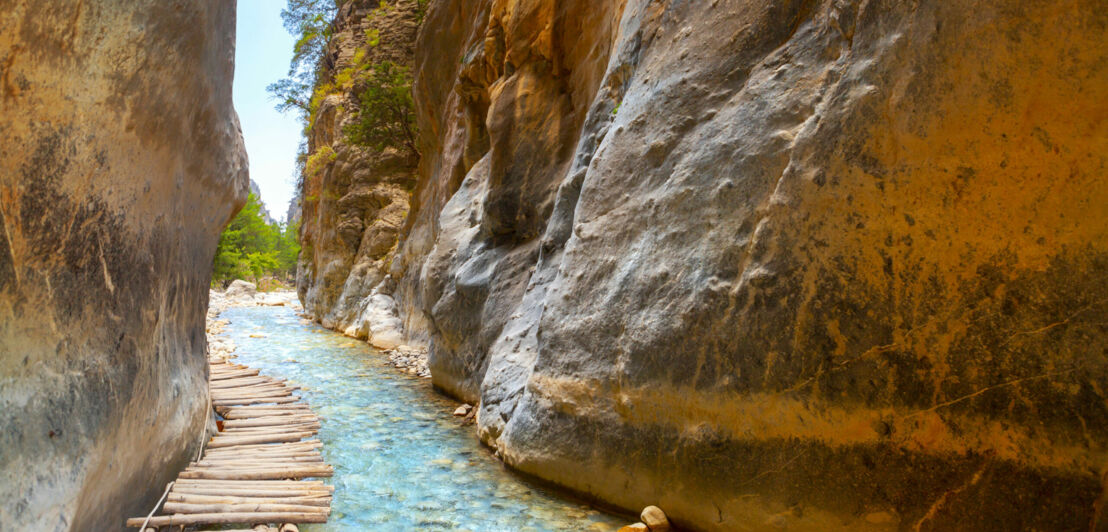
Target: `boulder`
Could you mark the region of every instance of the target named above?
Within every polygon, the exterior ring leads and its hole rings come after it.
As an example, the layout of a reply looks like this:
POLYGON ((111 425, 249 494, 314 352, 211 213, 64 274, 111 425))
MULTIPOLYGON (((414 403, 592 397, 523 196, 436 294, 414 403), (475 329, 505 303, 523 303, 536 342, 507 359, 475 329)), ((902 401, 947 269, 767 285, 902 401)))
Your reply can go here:
POLYGON ((670 524, 666 515, 659 507, 651 505, 644 508, 640 515, 641 521, 647 525, 651 532, 662 532, 670 530, 670 524))
POLYGON ((227 299, 235 300, 252 299, 256 297, 257 293, 257 288, 255 284, 242 280, 234 280, 225 291, 224 294, 227 299))

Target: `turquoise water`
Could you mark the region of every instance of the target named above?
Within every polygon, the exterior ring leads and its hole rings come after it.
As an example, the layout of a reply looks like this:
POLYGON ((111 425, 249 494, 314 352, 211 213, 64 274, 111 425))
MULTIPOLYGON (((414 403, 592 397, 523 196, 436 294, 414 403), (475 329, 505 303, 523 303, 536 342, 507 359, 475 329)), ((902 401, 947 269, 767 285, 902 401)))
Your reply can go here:
POLYGON ((429 380, 412 377, 388 365, 386 357, 365 344, 314 325, 306 325, 286 307, 230 308, 219 317, 231 321, 224 333, 237 345, 237 361, 259 369, 265 374, 286 378, 303 388, 302 394, 323 420, 319 436, 324 443, 323 455, 336 472, 329 482, 336 487, 329 524, 301 526, 306 531, 396 530, 507 531, 612 531, 632 520, 602 512, 526 481, 506 469, 476 440, 474 426, 461 427, 452 413, 457 404, 432 391, 429 380))

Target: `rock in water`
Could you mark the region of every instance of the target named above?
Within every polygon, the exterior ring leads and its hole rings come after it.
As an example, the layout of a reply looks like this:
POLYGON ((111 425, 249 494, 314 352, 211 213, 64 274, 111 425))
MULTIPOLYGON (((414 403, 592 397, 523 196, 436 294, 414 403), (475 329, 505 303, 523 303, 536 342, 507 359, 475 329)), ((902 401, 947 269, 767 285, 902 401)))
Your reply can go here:
POLYGON ((210 1, 110 0, 79 2, 56 0, 5 0, 0 9, 0 384, 0 503, 4 530, 121 530, 125 517, 146 514, 176 473, 196 451, 207 418, 204 319, 212 261, 221 228, 247 198, 246 159, 231 98, 235 28, 235 2, 210 1))
POLYGON ((651 505, 643 509, 640 515, 641 521, 653 532, 663 532, 670 530, 670 524, 664 512, 659 507, 651 505))
POLYGON ((255 284, 242 280, 234 280, 228 287, 224 294, 227 298, 234 299, 254 298, 257 294, 257 288, 255 284))
POLYGON ((456 408, 456 409, 453 413, 454 416, 459 417, 464 417, 470 413, 472 406, 468 404, 464 404, 456 408))

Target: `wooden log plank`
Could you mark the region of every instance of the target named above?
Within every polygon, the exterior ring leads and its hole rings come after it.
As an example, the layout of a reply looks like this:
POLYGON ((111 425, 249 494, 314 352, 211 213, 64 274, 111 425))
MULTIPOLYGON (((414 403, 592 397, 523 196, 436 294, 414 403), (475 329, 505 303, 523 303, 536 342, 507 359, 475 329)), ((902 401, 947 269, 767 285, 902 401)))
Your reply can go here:
POLYGON ((225 357, 218 357, 220 358, 210 359, 209 364, 211 367, 219 369, 252 369, 248 366, 234 362, 232 362, 225 357))
POLYGON ((256 369, 246 369, 237 371, 217 374, 215 375, 210 375, 210 380, 213 381, 225 380, 230 379, 247 376, 257 376, 260 372, 256 369))
POLYGON ((244 370, 250 370, 254 368, 224 359, 213 362, 209 362, 209 366, 212 372, 234 372, 244 370))
MULTIPOLYGON (((192 480, 197 482, 175 486, 171 493, 196 493, 200 490, 227 490, 227 493, 215 493, 219 495, 242 496, 255 496, 253 492, 275 493, 282 497, 293 496, 330 496, 334 491, 334 487, 325 485, 287 486, 283 485, 269 486, 253 484, 260 481, 230 481, 206 479, 179 479, 183 480, 192 480)), ((304 479, 301 483, 308 483, 304 479)))
MULTIPOLYGON (((225 477, 219 476, 209 476, 210 473, 267 472, 278 472, 282 470, 301 471, 333 471, 332 467, 325 463, 282 463, 275 466, 264 465, 260 466, 245 464, 230 466, 213 467, 197 466, 190 466, 183 470, 181 474, 188 472, 203 473, 199 476, 191 475, 180 478, 220 479, 225 477)), ((279 479, 295 479, 303 477, 276 477, 265 477, 260 480, 279 479)), ((245 477, 227 476, 226 479, 233 479, 252 480, 245 477)))
POLYGON ((285 384, 284 379, 277 378, 263 375, 250 376, 238 377, 228 379, 221 379, 208 384, 214 388, 224 388, 249 385, 260 385, 285 384))
POLYGON ((302 447, 290 448, 277 451, 267 451, 258 449, 248 450, 239 450, 239 447, 228 447, 230 448, 212 449, 212 451, 226 451, 219 453, 206 453, 204 459, 230 459, 238 457, 263 457, 274 458, 282 456, 317 456, 319 452, 319 447, 302 447))
POLYGON ((252 446, 236 446, 237 449, 211 449, 219 453, 253 450, 261 452, 276 452, 292 450, 305 450, 318 449, 325 444, 318 440, 306 440, 304 441, 297 441, 282 443, 257 443, 252 446))
MULTIPOLYGON (((311 487, 317 487, 333 489, 333 487, 326 484, 321 480, 266 480, 262 481, 254 480, 231 480, 227 481, 209 480, 187 479, 181 479, 179 483, 181 485, 199 484, 212 485, 242 486, 246 485, 257 486, 286 486, 298 488, 311 487)), ((177 482, 173 487, 177 487, 177 482)))
POLYGON ((163 507, 163 511, 167 513, 181 513, 190 514, 213 513, 256 512, 285 512, 330 513, 330 508, 317 506, 270 503, 237 503, 233 504, 219 503, 205 503, 201 504, 177 502, 166 502, 163 507))
POLYGON ((303 415, 295 415, 291 416, 268 416, 238 420, 228 420, 224 421, 223 426, 228 429, 235 428, 257 427, 275 425, 284 425, 290 423, 297 423, 304 422, 319 423, 319 418, 315 416, 303 415))
POLYGON ((235 446, 268 443, 295 442, 304 438, 312 436, 312 432, 294 432, 285 434, 270 434, 254 436, 239 436, 235 437, 229 436, 217 436, 211 439, 208 445, 211 449, 235 446))
POLYGON ((321 458, 318 449, 304 449, 302 450, 291 450, 280 452, 273 452, 269 453, 261 452, 250 452, 214 454, 208 453, 203 460, 230 460, 246 458, 269 459, 275 459, 284 457, 295 458, 302 457, 321 458))
POLYGON ((251 497, 277 497, 277 498, 294 496, 313 497, 326 497, 331 495, 331 492, 298 490, 276 489, 248 488, 231 488, 196 486, 176 493, 195 495, 224 496, 251 497))
POLYGON ((239 462, 265 462, 280 463, 303 462, 323 462, 323 457, 317 453, 316 455, 284 456, 267 457, 260 455, 249 455, 241 457, 214 458, 210 459, 206 458, 195 463, 198 465, 218 465, 231 464, 239 462))
POLYGON ((301 388, 298 386, 292 386, 282 383, 259 383, 259 384, 239 386, 219 387, 211 387, 212 393, 224 394, 229 393, 236 393, 278 391, 295 391, 301 388))
POLYGON ((247 392, 223 393, 212 393, 211 398, 214 403, 226 403, 230 401, 262 399, 273 399, 291 397, 293 392, 284 390, 273 390, 275 391, 246 393, 247 392))
MULTIPOLYGON (((237 512, 235 513, 179 514, 164 516, 156 516, 151 518, 148 525, 156 527, 181 525, 185 526, 207 524, 265 523, 283 523, 287 522, 300 523, 327 523, 327 514, 308 512, 237 512)), ((137 527, 142 525, 144 517, 127 519, 127 527, 137 527)))
POLYGON ((315 457, 319 456, 319 452, 318 448, 300 448, 288 449, 280 451, 249 451, 231 452, 237 450, 237 446, 223 449, 215 449, 212 451, 221 450, 229 451, 224 453, 207 453, 203 459, 208 460, 224 460, 253 457, 262 458, 275 458, 289 456, 293 457, 298 456, 310 456, 315 457))
POLYGON ((225 409, 221 412, 220 409, 225 407, 217 407, 217 412, 226 420, 252 419, 263 416, 268 417, 284 415, 299 415, 307 409, 279 409, 251 411, 244 411, 232 409, 225 409))
POLYGON ((244 468, 271 468, 284 467, 307 466, 322 466, 326 465, 321 458, 317 459, 292 461, 284 460, 250 460, 228 461, 212 463, 199 463, 189 467, 190 470, 209 469, 215 469, 226 470, 244 468))
MULTIPOLYGON (((245 425, 235 424, 231 425, 223 424, 223 430, 262 430, 284 426, 301 425, 320 425, 320 420, 307 417, 288 416, 286 420, 282 421, 273 421, 257 423, 249 423, 245 425)), ((257 418, 248 418, 252 420, 257 418)))
POLYGON ((242 415, 249 417, 256 417, 280 415, 304 415, 311 412, 310 406, 301 402, 297 403, 278 405, 265 405, 249 406, 245 405, 236 407, 232 406, 226 407, 218 407, 217 411, 221 410, 242 415))
POLYGON ((295 402, 290 405, 267 405, 232 407, 218 407, 219 415, 226 417, 221 410, 243 417, 254 418, 280 416, 304 416, 307 412, 311 412, 311 407, 301 402, 295 402))
POLYGON ((221 387, 211 387, 210 389, 213 394, 241 393, 250 392, 279 391, 287 391, 295 388, 283 383, 259 383, 254 385, 231 386, 221 387))
POLYGON ((333 469, 326 467, 285 467, 272 469, 252 469, 230 470, 223 469, 209 470, 186 470, 179 473, 179 478, 196 478, 222 480, 234 479, 253 480, 311 478, 317 478, 332 477, 333 469))
POLYGON ((251 385, 259 385, 284 384, 269 377, 259 376, 254 376, 252 377, 227 379, 210 382, 209 385, 212 390, 221 389, 233 388, 251 385))
POLYGON ((286 395, 296 390, 275 387, 268 389, 246 389, 242 388, 216 389, 211 390, 211 397, 214 399, 226 397, 230 396, 235 397, 246 397, 269 396, 276 393, 281 393, 286 395))
POLYGON ((255 419, 259 417, 292 416, 303 415, 303 412, 307 412, 308 410, 297 409, 277 410, 253 411, 247 411, 231 410, 229 409, 219 413, 226 420, 234 420, 255 419))
POLYGON ((244 489, 256 489, 317 492, 333 492, 335 487, 325 484, 319 480, 229 480, 207 479, 197 479, 181 478, 179 485, 175 483, 172 493, 178 489, 209 488, 244 489))
MULTIPOLYGON (((218 445, 213 446, 209 444, 209 448, 214 451, 226 447, 249 446, 255 445, 260 446, 275 444, 283 444, 289 446, 285 448, 292 448, 297 444, 307 443, 314 440, 301 441, 301 439, 313 436, 309 432, 304 431, 290 433, 249 435, 225 435, 219 433, 209 441, 212 443, 218 443, 218 445), (265 439, 272 436, 279 439, 265 439)), ((264 449, 262 446, 255 449, 262 451, 276 451, 279 449, 264 449)))
POLYGON ((181 493, 172 493, 168 496, 167 501, 186 503, 199 504, 207 503, 234 504, 267 503, 272 504, 297 504, 309 506, 329 506, 332 499, 328 496, 302 496, 280 497, 245 497, 204 495, 181 493))
POLYGON ((212 404, 216 406, 224 406, 247 405, 272 403, 276 404, 297 402, 301 398, 293 396, 287 397, 263 398, 242 399, 224 400, 214 400, 213 398, 212 404))
POLYGON ((226 429, 218 433, 226 436, 235 435, 253 435, 271 433, 282 433, 302 431, 305 432, 317 432, 321 427, 319 423, 290 423, 292 424, 261 427, 236 428, 226 429))
POLYGON ((303 433, 309 433, 313 437, 320 431, 319 425, 301 424, 282 427, 268 427, 261 429, 234 429, 217 433, 225 438, 284 434, 303 433))
MULTIPOLYGON (((191 483, 183 483, 179 486, 175 485, 171 493, 187 493, 199 489, 220 489, 244 491, 259 490, 270 492, 278 492, 285 496, 305 495, 328 496, 334 491, 334 487, 326 485, 306 485, 302 486, 292 485, 280 485, 269 486, 261 483, 265 481, 220 480, 212 479, 190 479, 182 478, 181 480, 195 481, 191 483)), ((311 481, 303 480, 296 483, 307 484, 311 481)))

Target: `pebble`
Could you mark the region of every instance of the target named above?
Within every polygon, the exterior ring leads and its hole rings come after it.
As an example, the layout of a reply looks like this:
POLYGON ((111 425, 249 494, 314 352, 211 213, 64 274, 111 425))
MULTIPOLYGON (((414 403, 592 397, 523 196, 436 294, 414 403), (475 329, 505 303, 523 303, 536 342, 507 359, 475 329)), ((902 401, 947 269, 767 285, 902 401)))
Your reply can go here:
POLYGON ((472 408, 472 406, 468 404, 463 404, 455 409, 453 413, 454 416, 461 417, 468 415, 472 408))

